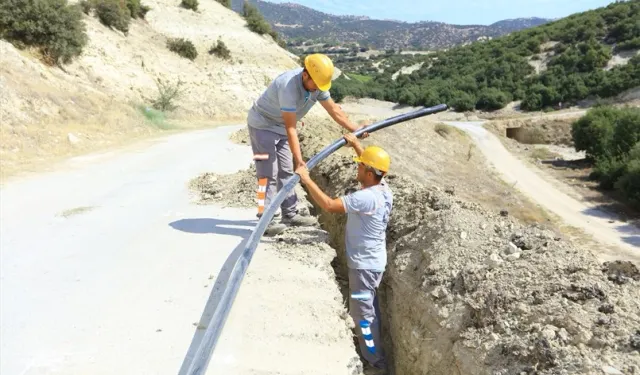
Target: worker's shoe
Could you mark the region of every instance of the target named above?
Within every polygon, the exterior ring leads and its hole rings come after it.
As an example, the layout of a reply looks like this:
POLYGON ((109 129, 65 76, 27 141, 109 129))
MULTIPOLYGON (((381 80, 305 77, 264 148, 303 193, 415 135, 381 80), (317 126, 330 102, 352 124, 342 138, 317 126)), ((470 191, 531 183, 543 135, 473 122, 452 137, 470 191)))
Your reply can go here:
POLYGON ((385 368, 374 367, 368 363, 366 363, 365 362, 363 371, 364 375, 388 375, 391 373, 385 368))
POLYGON ((314 226, 317 222, 316 218, 309 216, 303 216, 297 213, 293 216, 289 217, 283 217, 281 221, 283 225, 284 224, 288 226, 314 226))
POLYGON ((270 236, 275 236, 282 233, 288 228, 287 225, 285 225, 281 223, 276 222, 272 220, 269 224, 265 230, 264 235, 267 236, 272 237, 270 236))

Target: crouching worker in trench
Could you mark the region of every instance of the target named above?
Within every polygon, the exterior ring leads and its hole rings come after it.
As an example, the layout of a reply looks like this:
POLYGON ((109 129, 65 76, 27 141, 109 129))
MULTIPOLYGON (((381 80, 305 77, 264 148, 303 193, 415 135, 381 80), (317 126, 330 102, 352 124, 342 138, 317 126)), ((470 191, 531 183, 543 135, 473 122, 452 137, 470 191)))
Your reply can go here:
POLYGON ((313 199, 323 210, 333 213, 347 213, 345 240, 347 258, 350 295, 349 311, 356 325, 362 355, 376 374, 384 374, 387 366, 382 349, 380 330, 380 317, 377 293, 386 265, 386 230, 393 203, 392 193, 383 178, 389 170, 390 156, 382 149, 375 146, 368 147, 364 150, 354 135, 351 133, 344 136, 347 142, 358 154, 354 160, 358 163, 357 180, 361 185, 361 189, 351 194, 334 199, 326 195, 311 179, 307 168, 303 165, 296 170, 313 199))

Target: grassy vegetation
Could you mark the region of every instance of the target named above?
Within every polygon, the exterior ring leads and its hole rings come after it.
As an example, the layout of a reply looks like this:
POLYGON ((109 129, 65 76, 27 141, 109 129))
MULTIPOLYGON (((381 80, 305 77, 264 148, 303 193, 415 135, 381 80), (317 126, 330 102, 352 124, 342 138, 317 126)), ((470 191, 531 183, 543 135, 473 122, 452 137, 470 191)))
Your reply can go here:
MULTIPOLYGON (((640 57, 636 56, 626 65, 607 70, 603 69, 614 53, 613 49, 630 48, 636 45, 640 34, 640 1, 614 3, 602 8, 578 14, 540 26, 513 33, 504 37, 438 52, 425 56, 418 55, 409 57, 387 53, 384 57, 384 73, 375 73, 373 65, 368 65, 363 57, 362 66, 373 79, 365 84, 357 80, 337 79, 334 85, 342 94, 386 100, 411 105, 431 105, 446 103, 460 111, 472 109, 493 110, 501 108, 513 100, 522 100, 522 108, 526 110, 552 109, 560 104, 571 104, 588 97, 601 98, 612 97, 627 89, 640 85, 640 57), (547 51, 551 55, 547 70, 536 75, 534 69, 528 62, 528 57, 547 51), (391 78, 401 64, 407 66, 417 62, 424 62, 422 68, 408 75, 400 75, 395 81, 391 78)), ((364 74, 364 70, 358 70, 357 74, 364 74)), ((352 63, 360 57, 353 57, 352 63)))
POLYGON ((587 156, 595 162, 595 167, 591 177, 599 181, 601 187, 605 189, 615 189, 635 207, 640 208, 640 108, 626 108, 620 109, 604 106, 590 110, 587 114, 572 125, 572 135, 576 150, 586 152, 587 156))
POLYGON ((349 73, 348 75, 350 78, 355 79, 363 83, 366 83, 372 80, 374 78, 372 77, 367 75, 363 75, 354 73, 349 73))

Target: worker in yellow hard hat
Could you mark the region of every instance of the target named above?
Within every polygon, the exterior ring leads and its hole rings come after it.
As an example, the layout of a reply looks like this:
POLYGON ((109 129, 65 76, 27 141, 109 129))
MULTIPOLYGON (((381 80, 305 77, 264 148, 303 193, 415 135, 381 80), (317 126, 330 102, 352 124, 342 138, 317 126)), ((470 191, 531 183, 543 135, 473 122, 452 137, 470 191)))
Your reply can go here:
POLYGON ((390 158, 387 152, 376 146, 362 147, 354 135, 350 133, 344 136, 348 144, 353 147, 358 157, 354 159, 358 164, 357 179, 361 186, 360 190, 339 198, 331 198, 320 189, 309 176, 309 171, 304 165, 296 169, 309 193, 318 206, 325 211, 333 213, 347 213, 345 236, 345 245, 347 260, 350 293, 351 295, 349 309, 357 330, 362 355, 371 371, 366 373, 385 374, 387 365, 382 349, 380 331, 380 317, 377 293, 386 265, 387 258, 386 247, 386 230, 393 204, 393 196, 383 177, 389 172, 390 158))
MULTIPOLYGON (((330 93, 331 83, 334 73, 333 62, 324 54, 311 54, 304 59, 304 66, 280 74, 254 103, 249 111, 247 120, 251 146, 253 151, 258 182, 257 198, 258 202, 258 211, 257 216, 261 217, 264 210, 287 179, 293 175, 295 166, 305 165, 300 148, 296 124, 319 101, 331 117, 341 126, 351 132, 360 128, 350 121, 347 116, 331 98, 330 93)), ((315 219, 300 215, 297 210, 297 197, 293 190, 281 205, 282 218, 280 224, 271 223, 266 233, 273 235, 286 229, 286 225, 305 226, 315 224, 315 219)))

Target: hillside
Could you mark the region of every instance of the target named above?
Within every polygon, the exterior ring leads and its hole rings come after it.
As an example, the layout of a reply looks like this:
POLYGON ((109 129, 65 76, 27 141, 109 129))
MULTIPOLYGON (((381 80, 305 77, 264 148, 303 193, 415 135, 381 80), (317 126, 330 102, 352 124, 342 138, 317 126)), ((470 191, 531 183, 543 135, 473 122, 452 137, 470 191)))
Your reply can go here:
POLYGON ((1 166, 3 176, 55 157, 67 156, 156 133, 160 128, 191 127, 231 120, 243 121, 252 100, 264 89, 271 79, 285 69, 295 67, 298 63, 268 36, 261 36, 248 30, 242 17, 217 2, 201 2, 197 12, 182 8, 179 0, 143 0, 151 9, 144 19, 132 19, 127 34, 104 26, 94 15, 81 15, 89 41, 81 54, 70 63, 57 67, 44 64, 33 48, 19 49, 4 40, 0 40, 0 134, 3 140, 0 146, 1 166), (159 95, 157 78, 173 87, 181 80, 183 96, 174 100, 175 110, 161 113, 147 109, 159 95), (167 49, 167 38, 185 38, 193 42, 199 55, 192 61, 167 49), (230 49, 231 59, 227 60, 206 53, 219 38, 230 49))
MULTIPOLYGON (((528 18, 500 21, 488 26, 478 25, 454 25, 438 22, 428 22, 410 23, 386 20, 377 20, 356 16, 338 16, 325 13, 297 4, 289 3, 278 4, 265 1, 252 0, 270 23, 274 25, 276 30, 290 40, 298 40, 324 42, 357 43, 362 46, 379 49, 388 49, 409 48, 421 50, 446 48, 454 45, 472 42, 482 38, 495 37, 526 28, 543 24, 549 20, 537 18, 528 18)), ((242 11, 243 0, 232 0, 232 8, 237 11, 242 11)))
POLYGON ((495 39, 458 47, 423 56, 412 56, 409 65, 420 66, 409 74, 394 75, 399 69, 398 65, 380 72, 371 71, 370 67, 359 68, 358 72, 369 71, 365 84, 359 80, 340 78, 334 87, 335 97, 347 95, 363 96, 411 105, 432 105, 445 102, 460 111, 477 109, 490 111, 502 108, 512 101, 521 101, 521 108, 525 110, 566 107, 588 98, 610 98, 640 85, 640 58, 637 53, 640 46, 640 0, 610 4, 606 7, 573 15, 569 17, 495 39))

